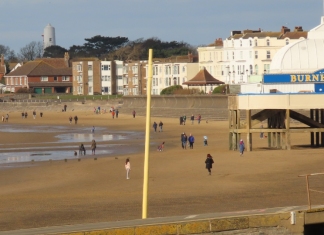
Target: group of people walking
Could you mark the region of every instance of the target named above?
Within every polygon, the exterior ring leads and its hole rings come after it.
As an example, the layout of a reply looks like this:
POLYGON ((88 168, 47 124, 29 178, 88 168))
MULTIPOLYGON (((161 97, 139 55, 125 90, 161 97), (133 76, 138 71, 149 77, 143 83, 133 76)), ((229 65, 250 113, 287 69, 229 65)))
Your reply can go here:
POLYGON ((193 149, 193 145, 195 140, 193 135, 190 132, 189 137, 185 134, 185 133, 184 131, 181 135, 181 144, 183 149, 187 149, 186 148, 189 143, 189 148, 192 149, 193 149))
MULTIPOLYGON (((85 155, 86 155, 86 151, 85 147, 83 143, 81 143, 81 145, 79 147, 79 154, 80 156, 85 155)), ((96 141, 93 139, 91 143, 91 147, 92 155, 95 155, 96 147, 97 147, 96 145, 96 141)), ((77 155, 76 153, 75 155, 77 155)))
POLYGON ((164 125, 162 121, 159 122, 159 124, 157 124, 154 120, 153 127, 155 133, 157 131, 157 127, 159 126, 159 132, 163 132, 163 125, 164 125))

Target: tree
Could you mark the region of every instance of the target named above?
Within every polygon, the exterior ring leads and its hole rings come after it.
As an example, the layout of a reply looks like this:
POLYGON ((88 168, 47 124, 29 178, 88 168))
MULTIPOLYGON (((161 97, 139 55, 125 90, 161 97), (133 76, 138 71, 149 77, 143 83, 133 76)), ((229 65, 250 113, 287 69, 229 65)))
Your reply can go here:
POLYGON ((68 51, 64 48, 60 46, 56 45, 51 45, 53 46, 46 47, 44 50, 44 52, 43 57, 58 58, 63 58, 65 53, 66 52, 68 51))
POLYGON ((8 46, 0 45, 0 55, 3 54, 6 61, 17 62, 18 60, 18 59, 13 49, 12 51, 8 46))
POLYGON ((40 58, 42 54, 43 46, 41 42, 32 41, 24 47, 20 49, 20 53, 18 55, 21 61, 28 60, 28 61, 33 60, 37 58, 40 58))

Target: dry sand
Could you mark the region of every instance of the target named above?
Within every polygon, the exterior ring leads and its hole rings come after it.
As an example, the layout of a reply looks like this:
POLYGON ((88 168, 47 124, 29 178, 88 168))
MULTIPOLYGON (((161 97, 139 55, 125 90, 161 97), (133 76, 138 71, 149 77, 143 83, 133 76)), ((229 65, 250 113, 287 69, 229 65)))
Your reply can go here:
MULTIPOLYGON (((306 205, 307 201, 305 179, 297 176, 301 174, 322 172, 323 155, 321 149, 301 148, 296 145, 309 144, 309 134, 292 134, 293 151, 267 149, 267 140, 259 138, 257 134, 253 135, 254 151, 246 152, 241 158, 238 152, 228 150, 228 123, 221 121, 202 122, 201 124, 187 122, 186 126, 179 126, 179 119, 160 118, 151 118, 151 121, 164 121, 164 131, 155 133, 151 130, 151 142, 157 143, 166 142, 164 152, 157 152, 155 144, 151 146, 149 165, 149 186, 148 217, 158 217, 247 210, 276 207, 306 205), (194 149, 181 149, 180 134, 184 131, 195 136, 194 149), (211 153, 215 162, 210 177, 204 163, 207 153, 211 153), (208 135, 209 146, 203 146, 203 135, 208 135)), ((144 147, 144 138, 134 138, 127 143, 140 147, 140 151, 132 154, 112 157, 99 156, 97 160, 91 158, 78 160, 37 162, 21 164, 17 167, 0 168, 0 230, 8 230, 37 227, 136 219, 141 218, 142 205, 144 147), (124 165, 126 157, 131 159, 131 179, 127 181, 124 165)), ((68 116, 77 114, 79 118, 79 126, 102 126, 114 130, 145 131, 145 117, 132 118, 131 114, 120 114, 119 118, 112 120, 110 114, 94 115, 92 111, 86 112, 55 112, 46 112, 42 118, 22 120, 19 112, 11 112, 9 122, 26 125, 68 125, 68 116)), ((0 140, 4 146, 17 146, 21 143, 31 143, 36 146, 44 146, 44 142, 52 141, 55 133, 1 133, 0 140)), ((323 188, 321 177, 313 177, 310 185, 319 190, 323 188)), ((312 198, 314 204, 324 204, 324 199, 314 194, 312 198)))

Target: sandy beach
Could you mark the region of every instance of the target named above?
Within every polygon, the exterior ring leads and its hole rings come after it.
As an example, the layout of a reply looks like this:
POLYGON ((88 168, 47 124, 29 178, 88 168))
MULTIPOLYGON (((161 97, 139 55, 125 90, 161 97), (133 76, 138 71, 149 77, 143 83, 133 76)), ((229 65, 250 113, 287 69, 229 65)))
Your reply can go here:
MULTIPOLYGON (((228 150, 228 123, 224 121, 211 121, 191 124, 187 119, 187 125, 179 125, 179 119, 162 117, 156 118, 152 117, 151 122, 164 122, 163 132, 154 132, 151 127, 151 142, 149 166, 149 188, 148 217, 160 217, 178 215, 189 215, 216 212, 237 211, 286 206, 307 205, 307 200, 305 179, 297 176, 301 174, 322 172, 323 152, 321 148, 314 149, 299 147, 309 143, 309 134, 292 134, 292 151, 267 149, 267 138, 261 139, 257 134, 253 135, 253 151, 244 153, 241 158, 238 152, 228 150), (192 133, 195 138, 194 149, 181 149, 180 136, 182 132, 192 133), (215 163, 210 177, 205 167, 205 160, 208 153, 212 155, 215 163), (158 152, 155 147, 164 141, 166 142, 164 152, 158 152), (208 135, 208 146, 203 146, 203 138, 208 135)), ((22 119, 20 112, 10 112, 9 123, 30 127, 41 125, 64 126, 69 127, 68 117, 76 114, 79 118, 77 126, 81 128, 94 126, 116 131, 131 131, 142 133, 126 141, 128 146, 132 146, 133 153, 112 156, 98 155, 96 160, 90 154, 87 158, 53 161, 31 162, 12 164, 0 168, 0 231, 38 227, 137 219, 141 219, 142 207, 145 117, 139 116, 133 118, 131 114, 120 114, 118 119, 112 119, 111 114, 96 115, 91 111, 46 112, 43 118, 32 119, 31 115, 26 119, 22 119), (130 158, 131 166, 130 180, 126 180, 126 172, 124 166, 126 158, 130 158)), ((19 146, 23 144, 38 147, 55 140, 55 133, 2 133, 0 137, 1 148, 19 146)), ((323 177, 313 177, 310 185, 319 190, 324 189, 321 183, 323 177)), ((313 204, 324 204, 321 195, 313 194, 313 204)), ((120 142, 111 140, 112 145, 120 142)), ((61 143, 63 148, 66 143, 61 143)))

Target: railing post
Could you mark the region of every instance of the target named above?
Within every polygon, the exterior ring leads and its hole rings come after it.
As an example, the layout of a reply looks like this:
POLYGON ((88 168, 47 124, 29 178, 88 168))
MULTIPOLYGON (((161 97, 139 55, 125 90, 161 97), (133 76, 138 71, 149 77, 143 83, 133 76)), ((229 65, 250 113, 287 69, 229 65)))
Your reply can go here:
POLYGON ((309 211, 311 208, 311 202, 310 197, 309 184, 308 175, 306 175, 306 181, 307 189, 308 203, 309 211))

